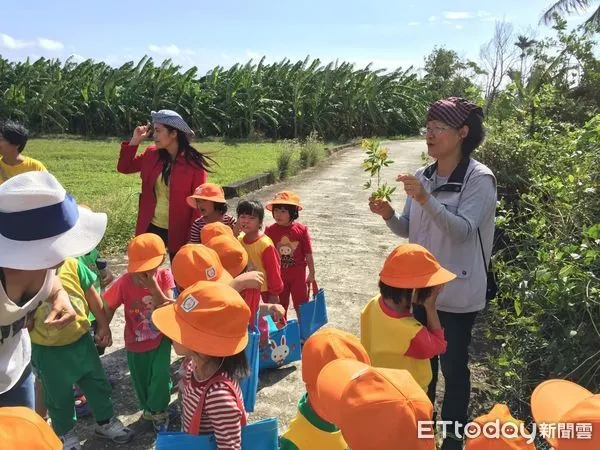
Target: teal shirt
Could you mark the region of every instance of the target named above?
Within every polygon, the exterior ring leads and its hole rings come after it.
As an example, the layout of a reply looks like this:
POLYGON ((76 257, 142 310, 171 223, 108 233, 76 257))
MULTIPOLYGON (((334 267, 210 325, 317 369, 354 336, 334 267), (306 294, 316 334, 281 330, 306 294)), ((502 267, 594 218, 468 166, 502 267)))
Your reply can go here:
MULTIPOLYGON (((331 433, 336 432, 339 430, 337 426, 320 418, 312 408, 308 401, 308 395, 306 392, 300 399, 298 403, 298 412, 307 419, 310 424, 323 431, 331 433)), ((279 450, 299 450, 298 446, 282 436, 279 441, 280 445, 279 450)))

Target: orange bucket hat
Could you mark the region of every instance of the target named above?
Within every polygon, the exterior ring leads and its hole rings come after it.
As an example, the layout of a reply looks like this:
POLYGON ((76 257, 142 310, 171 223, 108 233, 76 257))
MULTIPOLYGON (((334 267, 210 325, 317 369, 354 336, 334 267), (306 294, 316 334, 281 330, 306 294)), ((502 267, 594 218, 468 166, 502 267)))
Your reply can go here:
POLYGON ((200 233, 200 240, 202 243, 206 243, 214 237, 224 235, 234 238, 233 230, 227 225, 221 222, 213 222, 205 225, 202 229, 200 233))
POLYGON ((160 266, 164 260, 167 252, 163 241, 158 235, 151 233, 145 233, 137 236, 129 243, 127 251, 128 257, 128 273, 142 272, 154 269, 160 266))
POLYGON ((211 183, 204 183, 196 188, 193 195, 187 197, 186 200, 189 205, 193 208, 196 208, 196 199, 202 199, 219 203, 226 203, 225 195, 223 190, 221 186, 217 184, 211 183))
POLYGON ((539 428, 539 424, 552 424, 554 435, 545 439, 557 450, 585 450, 600 449, 600 394, 594 395, 590 391, 575 383, 566 380, 552 379, 539 384, 531 395, 531 408, 533 417, 539 428), (557 430, 559 424, 573 424, 573 429, 569 436, 570 429, 560 435, 557 430), (581 424, 588 424, 589 428, 583 429, 581 424))
POLYGON ((63 444, 53 431, 51 427, 37 414, 31 409, 24 407, 0 407, 0 442, 2 442, 1 448, 5 450, 62 450, 63 444))
POLYGON ((302 378, 305 384, 312 407, 321 417, 321 406, 316 395, 317 379, 319 374, 325 365, 332 361, 339 359, 353 359, 370 365, 371 363, 369 356, 358 338, 351 334, 341 330, 333 328, 326 328, 318 331, 312 335, 305 341, 302 351, 302 378))
POLYGON ((483 432, 477 437, 471 439, 467 439, 465 450, 536 450, 534 442, 529 443, 527 438, 520 433, 523 422, 512 417, 509 408, 504 404, 496 404, 489 413, 474 420, 474 422, 478 424, 483 428, 486 424, 498 423, 498 430, 487 436, 483 432), (503 424, 514 424, 514 428, 512 427, 507 428, 508 437, 501 431, 503 424), (519 437, 510 437, 508 436, 518 436, 519 437))
POLYGON ((395 248, 386 259, 380 274, 380 281, 391 287, 400 288, 421 288, 439 285, 446 283, 456 278, 456 275, 441 267, 433 255, 423 247, 417 244, 404 244, 395 248))
POLYGON ((177 285, 184 289, 199 281, 216 281, 228 284, 234 279, 231 276, 223 267, 217 253, 213 250, 202 244, 185 244, 177 253, 173 259, 171 266, 173 276, 177 285))
POLYGON ((268 202, 265 206, 266 210, 272 211, 274 205, 289 205, 296 206, 300 212, 303 209, 300 204, 300 197, 295 193, 291 191, 281 191, 275 195, 272 201, 268 202))
POLYGON ((159 330, 168 337, 189 350, 210 356, 223 357, 235 355, 244 350, 248 341, 247 327, 250 317, 250 310, 239 293, 229 286, 219 283, 200 281, 191 286, 180 294, 175 303, 158 308, 152 313, 152 321, 159 330))
POLYGON ((248 255, 241 242, 233 237, 223 235, 221 236, 216 236, 209 240, 205 245, 216 252, 224 268, 232 277, 236 277, 242 273, 248 264, 248 255))
POLYGON ((408 371, 383 368, 374 368, 357 360, 339 359, 327 364, 318 376, 317 387, 319 401, 326 412, 324 419, 335 424, 340 428, 348 446, 354 450, 396 450, 400 449, 415 450, 435 450, 435 438, 419 438, 419 421, 432 421, 433 409, 431 402, 423 390, 408 371))

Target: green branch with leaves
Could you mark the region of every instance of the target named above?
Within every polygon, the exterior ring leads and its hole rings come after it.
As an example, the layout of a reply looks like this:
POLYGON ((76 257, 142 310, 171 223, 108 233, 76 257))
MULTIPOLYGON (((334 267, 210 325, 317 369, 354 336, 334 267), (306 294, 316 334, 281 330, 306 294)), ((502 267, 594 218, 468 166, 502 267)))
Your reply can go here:
POLYGON ((365 149, 367 157, 364 160, 362 166, 366 172, 370 174, 369 180, 364 185, 364 190, 373 188, 373 178, 376 177, 376 187, 371 196, 374 200, 382 200, 391 201, 391 195, 397 188, 388 186, 386 182, 381 183, 381 171, 383 167, 387 167, 395 162, 389 159, 389 149, 382 146, 379 141, 370 140, 364 139, 361 143, 361 147, 365 149))

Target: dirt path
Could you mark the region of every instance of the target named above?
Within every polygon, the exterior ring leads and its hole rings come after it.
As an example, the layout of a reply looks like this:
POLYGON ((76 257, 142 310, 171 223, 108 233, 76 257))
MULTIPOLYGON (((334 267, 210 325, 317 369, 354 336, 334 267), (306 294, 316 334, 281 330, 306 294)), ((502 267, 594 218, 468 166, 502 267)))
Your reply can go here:
MULTIPOLYGON (((325 288, 331 325, 358 335, 360 309, 377 291, 378 272, 387 254, 402 241, 390 232, 379 217, 372 214, 368 208, 369 192, 361 188, 367 177, 360 167, 364 153, 358 148, 353 148, 333 157, 323 165, 277 185, 266 187, 249 195, 266 203, 279 190, 292 189, 300 195, 304 208, 299 219, 309 227, 313 242, 317 279, 321 287, 325 288)), ((275 416, 279 418, 280 431, 284 431, 295 414, 297 401, 305 389, 301 379, 300 362, 287 367, 261 375, 256 411, 251 415, 251 420, 275 416)), ((108 375, 117 380, 114 396, 117 414, 127 424, 132 424, 141 433, 134 442, 125 447, 133 449, 153 449, 153 434, 137 421, 140 417, 129 376, 122 338, 123 317, 121 312, 112 322, 115 344, 103 359, 108 375)), ((385 171, 383 178, 391 183, 398 172, 413 173, 421 164, 421 152, 425 150, 424 141, 389 142, 390 154, 396 163, 385 171)), ((91 437, 83 448, 95 449, 116 448, 113 444, 108 444, 91 437)), ((90 436, 91 419, 80 421, 78 431, 82 439, 90 436)), ((404 192, 400 189, 394 195, 394 205, 400 209, 404 202, 404 192)), ((120 273, 124 270, 123 261, 115 261, 112 268, 120 273)), ((228 204, 233 211, 237 203, 235 199, 228 204)), ((173 353, 173 369, 177 368, 177 359, 173 353)), ((272 218, 268 216, 265 224, 272 224, 272 218)))

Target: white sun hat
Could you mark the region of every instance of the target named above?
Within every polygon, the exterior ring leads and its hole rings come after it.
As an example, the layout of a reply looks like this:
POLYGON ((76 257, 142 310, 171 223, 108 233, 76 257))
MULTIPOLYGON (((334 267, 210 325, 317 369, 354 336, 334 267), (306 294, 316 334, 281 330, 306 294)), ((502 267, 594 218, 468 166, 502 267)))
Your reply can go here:
POLYGON ((94 213, 78 206, 73 198, 65 190, 53 175, 45 171, 33 171, 17 175, 0 185, 0 267, 24 270, 40 270, 54 267, 61 263, 68 257, 75 257, 83 255, 94 249, 102 239, 107 225, 107 216, 103 213, 94 213))

